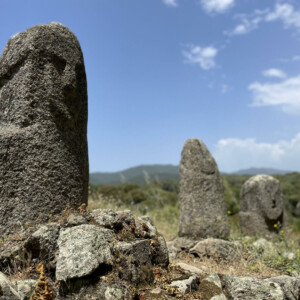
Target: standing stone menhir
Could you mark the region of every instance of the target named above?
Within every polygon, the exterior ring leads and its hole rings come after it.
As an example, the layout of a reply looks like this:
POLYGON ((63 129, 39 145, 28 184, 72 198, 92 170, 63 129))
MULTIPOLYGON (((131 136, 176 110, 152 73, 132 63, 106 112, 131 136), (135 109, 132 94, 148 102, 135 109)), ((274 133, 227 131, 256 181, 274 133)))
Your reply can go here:
POLYGON ((71 207, 77 207, 87 202, 88 182, 87 121, 87 88, 84 61, 80 45, 75 35, 66 27, 58 23, 51 23, 46 25, 35 26, 12 37, 7 44, 0 59, 0 211, 0 233, 12 233, 15 228, 24 223, 33 221, 42 222, 47 220, 50 214, 59 214, 69 203, 71 207))
POLYGON ((180 188, 179 201, 180 205, 179 226, 179 236, 194 239, 210 237, 221 238, 226 238, 229 234, 229 228, 224 194, 222 182, 216 162, 202 141, 194 138, 186 141, 181 155, 180 170, 180 188))
POLYGON ((252 235, 268 237, 273 237, 282 229, 285 224, 285 220, 283 200, 280 182, 274 177, 267 175, 256 175, 247 180, 242 187, 240 201, 240 224, 243 235, 252 235))

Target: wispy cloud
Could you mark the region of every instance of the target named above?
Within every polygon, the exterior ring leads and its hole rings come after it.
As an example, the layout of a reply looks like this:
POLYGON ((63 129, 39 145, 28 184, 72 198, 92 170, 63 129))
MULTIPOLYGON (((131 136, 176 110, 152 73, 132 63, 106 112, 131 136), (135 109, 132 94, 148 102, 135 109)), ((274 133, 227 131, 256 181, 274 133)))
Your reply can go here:
POLYGON ((201 0, 201 3, 204 10, 208 13, 223 13, 225 12, 234 5, 234 1, 236 0, 201 0))
POLYGON ((226 84, 222 84, 221 87, 221 93, 224 94, 228 92, 229 90, 229 86, 226 84))
POLYGON ((198 64, 202 69, 207 70, 214 68, 216 64, 215 62, 215 58, 217 55, 218 51, 215 47, 211 46, 206 47, 202 47, 194 45, 189 45, 187 46, 188 50, 183 50, 182 53, 185 59, 184 62, 187 63, 194 64, 198 64))
POLYGON ((246 34, 258 28, 261 23, 271 22, 278 21, 282 21, 285 28, 290 28, 290 27, 294 28, 300 32, 300 10, 296 10, 293 5, 286 3, 277 3, 272 10, 268 9, 264 10, 256 10, 251 14, 244 14, 236 15, 235 18, 239 20, 239 24, 233 29, 225 32, 228 36, 241 35, 246 34))
POLYGON ((263 83, 255 82, 249 85, 248 89, 253 93, 253 106, 277 106, 281 107, 284 112, 294 114, 300 114, 300 75, 296 77, 291 77, 284 80, 278 83, 263 83))
POLYGON ((243 139, 233 138, 228 138, 219 140, 213 152, 213 154, 217 161, 220 169, 226 172, 230 172, 251 167, 269 167, 290 170, 295 170, 300 171, 300 133, 299 133, 290 140, 284 141, 278 141, 274 143, 259 142, 252 138, 243 139))
POLYGON ((283 71, 279 69, 273 68, 266 70, 261 73, 266 77, 271 77, 282 78, 286 78, 286 73, 283 71))
POLYGON ((177 7, 178 5, 178 4, 177 0, 162 0, 165 5, 173 7, 177 7))

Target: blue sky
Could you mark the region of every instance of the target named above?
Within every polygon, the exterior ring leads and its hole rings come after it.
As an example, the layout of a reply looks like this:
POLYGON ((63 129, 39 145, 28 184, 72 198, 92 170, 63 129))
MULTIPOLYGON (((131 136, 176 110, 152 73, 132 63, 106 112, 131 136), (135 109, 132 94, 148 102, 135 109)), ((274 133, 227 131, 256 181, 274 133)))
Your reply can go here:
POLYGON ((0 47, 1 51, 11 36, 34 25, 58 21, 69 27, 78 36, 84 55, 88 81, 89 107, 88 135, 90 166, 91 171, 116 171, 140 164, 167 163, 178 164, 184 142, 191 137, 197 137, 204 141, 216 159, 221 170, 228 172, 250 167, 270 167, 300 171, 300 1, 251 0, 25 0, 0 0, 0 47))

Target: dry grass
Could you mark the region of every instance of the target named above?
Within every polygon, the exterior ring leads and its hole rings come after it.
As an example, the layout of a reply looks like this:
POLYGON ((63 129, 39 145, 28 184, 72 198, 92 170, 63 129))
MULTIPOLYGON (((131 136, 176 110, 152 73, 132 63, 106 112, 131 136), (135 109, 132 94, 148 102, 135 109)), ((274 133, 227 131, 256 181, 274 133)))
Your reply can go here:
POLYGON ((177 263, 182 262, 196 267, 203 271, 204 273, 209 274, 214 273, 226 275, 245 276, 249 276, 259 278, 267 278, 280 275, 283 273, 278 270, 266 266, 262 261, 253 259, 247 260, 243 259, 239 260, 235 260, 230 262, 220 261, 216 261, 210 258, 204 258, 206 257, 199 258, 185 253, 181 253, 178 259, 174 260, 173 263, 177 263))

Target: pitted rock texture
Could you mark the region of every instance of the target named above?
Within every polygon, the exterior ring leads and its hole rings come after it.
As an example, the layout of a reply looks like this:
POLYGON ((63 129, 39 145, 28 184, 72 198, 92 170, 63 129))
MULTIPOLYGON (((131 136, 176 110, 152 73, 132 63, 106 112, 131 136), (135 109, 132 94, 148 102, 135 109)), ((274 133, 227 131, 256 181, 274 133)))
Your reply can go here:
POLYGON ((194 138, 186 141, 181 154, 180 171, 180 185, 179 202, 180 206, 179 223, 179 236, 195 239, 210 237, 223 238, 229 236, 229 227, 227 217, 225 198, 221 179, 216 162, 202 141, 194 138))
POLYGON ((282 192, 281 189, 280 182, 272 176, 266 175, 256 175, 247 180, 242 187, 240 199, 240 224, 243 234, 248 235, 254 235, 258 236, 271 237, 275 235, 284 227, 286 222, 285 218, 282 192))
POLYGON ((242 245, 238 242, 232 242, 224 240, 218 239, 209 238, 198 242, 194 247, 189 250, 190 253, 195 254, 200 257, 209 257, 217 261, 222 261, 220 260, 228 261, 239 260, 242 256, 242 245))
POLYGON ((120 266, 119 271, 119 275, 121 279, 135 283, 139 283, 152 282, 154 278, 151 261, 151 253, 152 253, 150 244, 148 240, 138 240, 131 242, 119 242, 114 245, 114 255, 119 258, 118 263, 120 266))
POLYGON ((222 282, 224 287, 230 294, 232 298, 229 299, 240 300, 260 300, 264 299, 281 300, 300 300, 300 282, 299 278, 295 278, 287 276, 280 276, 271 278, 263 279, 258 279, 250 277, 243 277, 228 275, 224 275, 222 278, 222 282))
POLYGON ((87 89, 83 55, 78 41, 74 34, 66 27, 58 23, 51 23, 46 25, 35 26, 12 37, 7 44, 0 59, 0 215, 0 233, 9 234, 28 222, 42 222, 47 221, 50 215, 61 213, 68 203, 74 209, 87 202, 89 170, 88 163, 87 140, 87 89))
POLYGON ((112 264, 113 257, 111 252, 110 245, 114 239, 113 231, 93 225, 81 225, 66 229, 61 232, 57 242, 58 244, 59 252, 56 265, 56 280, 64 280, 64 281, 85 276, 91 274, 103 265, 108 265, 112 264))

